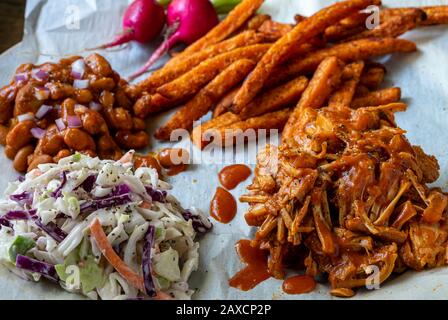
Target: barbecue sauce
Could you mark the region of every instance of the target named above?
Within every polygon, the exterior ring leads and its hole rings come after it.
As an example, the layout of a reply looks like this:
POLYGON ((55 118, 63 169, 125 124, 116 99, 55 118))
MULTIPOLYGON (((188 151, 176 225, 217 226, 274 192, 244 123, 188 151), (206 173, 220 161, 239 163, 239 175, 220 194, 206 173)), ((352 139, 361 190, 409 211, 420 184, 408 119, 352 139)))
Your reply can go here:
POLYGON ((288 294, 299 294, 308 293, 314 290, 316 285, 316 284, 315 280, 311 277, 306 275, 297 275, 299 276, 294 276, 284 280, 282 287, 284 292, 288 294))
POLYGON ((221 183, 227 190, 231 190, 235 188, 242 182, 246 180, 251 174, 251 169, 245 165, 236 164, 238 165, 234 165, 228 166, 222 169, 219 174, 219 179, 221 183))
POLYGON ((167 169, 167 176, 174 176, 178 174, 187 170, 189 162, 189 155, 188 151, 184 149, 172 148, 167 148, 160 151, 157 157, 160 164, 164 169, 167 169))
POLYGON ((229 285, 232 287, 237 288, 243 291, 247 291, 252 289, 260 283, 271 277, 268 271, 267 258, 267 253, 259 248, 251 246, 251 241, 243 239, 238 242, 235 247, 242 263, 246 264, 246 267, 241 270, 232 277, 229 281, 229 285))
POLYGON ((233 196, 229 192, 219 186, 211 202, 210 207, 211 216, 218 221, 226 224, 232 221, 236 214, 237 210, 237 205, 236 201, 233 196))

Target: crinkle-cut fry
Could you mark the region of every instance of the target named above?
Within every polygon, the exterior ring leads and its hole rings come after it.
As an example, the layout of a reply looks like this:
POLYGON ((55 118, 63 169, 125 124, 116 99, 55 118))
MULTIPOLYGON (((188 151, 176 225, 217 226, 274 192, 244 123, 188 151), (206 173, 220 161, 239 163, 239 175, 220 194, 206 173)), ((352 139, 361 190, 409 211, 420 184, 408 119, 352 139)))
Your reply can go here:
POLYGON ((243 59, 235 62, 225 69, 205 87, 191 100, 175 113, 171 119, 156 132, 155 137, 160 140, 169 140, 172 132, 177 129, 191 130, 193 126, 194 121, 199 119, 208 112, 209 112, 213 105, 218 100, 229 90, 236 85, 241 82, 254 67, 255 63, 251 60, 247 59, 243 59))
POLYGON ((306 57, 293 60, 291 62, 278 67, 269 81, 274 83, 278 83, 285 80, 290 79, 299 75, 313 72, 322 61, 328 57, 334 56, 347 63, 359 60, 365 60, 369 58, 399 52, 411 52, 417 50, 415 43, 404 39, 388 38, 371 38, 367 39, 362 39, 344 43, 338 44, 332 47, 319 50, 308 54, 306 57))
POLYGON ((370 14, 363 12, 357 12, 352 15, 327 28, 324 33, 325 39, 330 42, 337 42, 341 40, 363 31, 366 29, 366 20, 370 14))
POLYGON ((386 71, 385 67, 381 65, 375 65, 370 67, 366 66, 362 75, 361 74, 360 84, 364 85, 365 86, 370 90, 377 90, 378 88, 384 80, 385 75, 386 71))
POLYGON ((271 44, 256 44, 250 46, 239 48, 229 52, 221 54, 203 62, 188 72, 176 79, 158 88, 157 92, 172 101, 178 101, 195 94, 205 85, 218 75, 220 72, 234 62, 241 59, 249 59, 257 62, 269 48, 271 44))
POLYGON ((353 99, 358 82, 359 83, 360 79, 364 66, 364 61, 358 61, 345 66, 342 75, 343 81, 340 87, 330 98, 328 104, 329 107, 337 108, 340 107, 349 107, 353 99))
POLYGON ((213 118, 219 117, 221 115, 229 111, 231 106, 233 102, 233 100, 237 93, 240 87, 236 87, 225 95, 216 105, 216 106, 213 112, 213 118))
POLYGON ((239 4, 227 15, 228 16, 203 37, 185 49, 177 58, 182 57, 205 48, 210 45, 217 43, 225 39, 241 27, 250 17, 254 15, 264 2, 264 0, 244 0, 239 4))
POLYGON ((239 115, 244 120, 253 117, 261 115, 265 113, 272 112, 291 105, 296 104, 299 100, 302 94, 308 85, 308 78, 301 76, 287 83, 262 94, 257 97, 243 109, 239 115))
POLYGON ((263 22, 263 24, 256 30, 260 33, 267 39, 276 41, 288 33, 292 30, 294 26, 290 24, 277 22, 272 20, 267 20, 263 22))
POLYGON ((401 89, 397 87, 388 88, 376 91, 373 91, 364 96, 354 99, 351 104, 351 108, 359 108, 369 106, 374 106, 385 105, 390 103, 397 102, 401 99, 401 89))
POLYGON ((234 105, 234 111, 239 112, 258 94, 272 74, 275 68, 285 61, 294 46, 302 44, 324 31, 329 26, 335 23, 353 13, 365 8, 370 5, 380 3, 380 1, 374 0, 352 0, 337 3, 321 10, 309 18, 296 25, 291 31, 277 41, 262 58, 255 69, 246 80, 235 98, 234 105))
POLYGON ((237 115, 230 112, 226 112, 218 117, 212 119, 194 128, 191 135, 191 139, 196 146, 202 150, 209 144, 212 142, 212 138, 211 133, 217 128, 221 126, 227 126, 237 122, 241 122, 241 118, 237 115))
POLYGON ((204 61, 220 54, 234 50, 238 48, 260 43, 263 41, 263 37, 252 30, 247 30, 226 40, 211 46, 207 47, 200 51, 186 56, 182 59, 176 59, 176 61, 168 64, 159 70, 156 71, 147 78, 138 84, 138 87, 142 90, 151 93, 155 91, 159 87, 171 81, 184 74, 204 61))
POLYGON ((316 109, 322 107, 325 102, 333 90, 339 83, 343 67, 341 61, 334 57, 330 57, 323 60, 318 67, 306 90, 303 94, 298 104, 292 113, 287 123, 283 132, 282 141, 286 144, 294 136, 293 132, 298 120, 301 116, 303 108, 314 108, 316 109))
POLYGON ((397 37, 417 27, 426 17, 425 11, 418 9, 413 10, 401 15, 392 16, 388 19, 384 20, 379 26, 370 30, 366 30, 360 33, 354 35, 343 41, 349 41, 358 39, 375 37, 379 38, 386 37, 397 37))
POLYGON ((440 6, 430 6, 415 8, 388 8, 380 10, 380 19, 385 20, 391 17, 399 15, 403 15, 416 9, 422 10, 426 13, 426 18, 420 22, 420 25, 425 26, 437 25, 442 24, 448 24, 448 5, 442 5, 440 6))
POLYGON ((244 139, 252 139, 252 138, 256 139, 259 132, 259 130, 266 130, 266 135, 268 135, 270 130, 275 130, 282 131, 291 113, 291 109, 283 109, 278 111, 267 113, 260 116, 249 118, 245 120, 233 123, 227 126, 221 126, 218 128, 212 128, 213 143, 223 147, 235 144, 235 141, 239 141, 239 139, 243 139, 241 142, 244 142, 244 139))

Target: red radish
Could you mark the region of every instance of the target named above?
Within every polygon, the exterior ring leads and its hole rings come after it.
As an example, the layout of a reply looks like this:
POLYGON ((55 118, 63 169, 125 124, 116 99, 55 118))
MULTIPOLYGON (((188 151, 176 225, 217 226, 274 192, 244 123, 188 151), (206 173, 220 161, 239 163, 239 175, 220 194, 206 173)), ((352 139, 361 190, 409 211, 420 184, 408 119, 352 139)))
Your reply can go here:
POLYGON ((212 4, 209 0, 174 0, 167 6, 167 18, 168 32, 166 40, 162 44, 153 54, 144 67, 128 78, 134 79, 144 73, 164 54, 175 45, 181 42, 188 45, 193 43, 210 31, 213 27, 219 23, 219 18, 212 4))
POLYGON ((123 33, 117 36, 115 40, 96 49, 104 49, 127 43, 134 40, 140 43, 146 43, 156 38, 163 30, 165 23, 165 12, 163 7, 155 0, 135 0, 128 8, 125 13, 123 20, 123 33))

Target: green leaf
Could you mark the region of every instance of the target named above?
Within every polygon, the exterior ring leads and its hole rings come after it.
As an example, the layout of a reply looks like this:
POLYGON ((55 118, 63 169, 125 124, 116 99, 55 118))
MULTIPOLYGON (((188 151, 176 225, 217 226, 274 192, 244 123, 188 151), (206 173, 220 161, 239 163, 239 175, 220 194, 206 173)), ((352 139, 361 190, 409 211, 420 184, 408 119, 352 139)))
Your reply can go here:
POLYGON ((19 236, 16 237, 14 241, 11 245, 8 251, 9 257, 11 261, 11 262, 15 263, 17 255, 20 254, 20 255, 24 255, 37 244, 31 239, 19 235, 19 236))

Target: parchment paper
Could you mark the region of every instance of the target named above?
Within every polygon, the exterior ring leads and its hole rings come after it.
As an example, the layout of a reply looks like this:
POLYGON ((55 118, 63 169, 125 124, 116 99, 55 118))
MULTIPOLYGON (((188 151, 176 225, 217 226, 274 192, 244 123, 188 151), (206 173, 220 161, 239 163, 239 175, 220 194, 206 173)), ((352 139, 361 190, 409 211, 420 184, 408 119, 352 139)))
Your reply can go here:
MULTIPOLYGON (((383 58, 388 70, 385 86, 398 86, 402 88, 404 100, 409 103, 408 112, 397 114, 398 125, 410 132, 406 135, 413 144, 421 145, 427 153, 433 154, 438 158, 441 169, 441 177, 435 185, 448 189, 448 129, 448 80, 448 31, 446 26, 426 28, 411 32, 404 37, 417 42, 420 51, 409 54, 401 54, 383 58)), ((97 46, 107 41, 120 31, 122 14, 128 4, 127 0, 27 0, 25 34, 23 42, 0 56, 0 86, 9 83, 15 69, 19 64, 29 62, 39 63, 50 60, 56 61, 64 56, 76 54, 85 56, 90 54, 82 49, 97 46), (79 30, 76 23, 75 15, 79 16, 79 30)), ((249 237, 253 231, 245 224, 243 216, 246 206, 240 203, 237 218, 227 226, 214 222, 214 231, 201 240, 200 270, 194 274, 191 282, 193 288, 199 288, 194 299, 333 299, 325 285, 319 285, 316 291, 307 295, 291 296, 281 293, 281 282, 273 279, 266 281, 249 292, 242 292, 227 286, 227 280, 242 267, 235 253, 234 245, 239 239, 249 237)), ((381 289, 372 291, 360 290, 353 299, 446 299, 448 295, 448 267, 419 273, 408 272, 382 285, 381 289)), ((187 172, 169 180, 174 186, 173 192, 185 207, 195 206, 208 213, 209 203, 218 184, 217 173, 225 164, 205 164, 195 165, 187 172)), ((24 282, 0 267, 0 299, 78 299, 82 296, 66 293, 54 284, 24 282)), ((261 11, 271 14, 275 20, 292 23, 295 12, 308 15, 335 1, 321 0, 267 0, 261 11)), ((144 63, 152 51, 153 47, 133 43, 120 50, 100 51, 109 60, 114 68, 123 76, 129 75, 144 63)), ((12 167, 12 163, 1 152, 0 159, 0 191, 4 190, 8 181, 17 176, 12 167)), ((383 1, 388 6, 414 6, 448 4, 448 0, 420 1, 419 0, 383 1)), ((148 120, 150 134, 170 114, 148 120)), ((250 183, 250 179, 231 192, 237 197, 243 193, 246 186, 250 183)), ((149 149, 156 150, 167 145, 153 141, 149 149)), ((255 152, 251 152, 248 162, 254 163, 255 152)))

